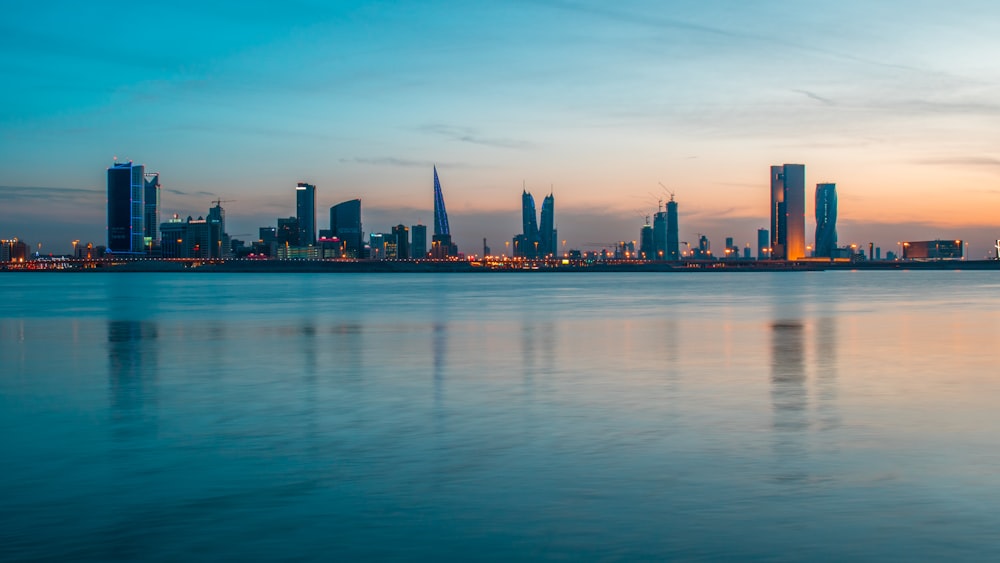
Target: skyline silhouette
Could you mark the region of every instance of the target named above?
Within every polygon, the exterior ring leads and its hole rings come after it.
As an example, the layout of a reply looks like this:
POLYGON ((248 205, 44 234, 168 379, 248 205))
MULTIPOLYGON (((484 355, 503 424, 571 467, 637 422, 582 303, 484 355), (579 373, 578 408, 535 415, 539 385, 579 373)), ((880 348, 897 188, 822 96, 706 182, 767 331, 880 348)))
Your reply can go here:
POLYGON ((0 93, 0 203, 0 236, 21 236, 60 253, 75 239, 104 240, 103 165, 117 154, 162 173, 163 212, 197 216, 213 198, 230 199, 231 232, 248 233, 290 212, 285 188, 301 181, 317 186, 318 207, 363 196, 366 224, 378 232, 400 222, 431 224, 433 208, 426 191, 426 169, 446 169, 449 210, 456 244, 476 248, 484 237, 496 244, 518 231, 517 196, 523 183, 539 192, 553 186, 560 202, 556 228, 573 246, 637 238, 643 215, 655 213, 662 181, 682 203, 681 239, 698 235, 753 243, 756 229, 768 225, 766 165, 796 161, 808 165, 807 188, 829 182, 838 184, 840 241, 892 246, 901 239, 959 238, 971 241, 972 256, 986 256, 996 237, 993 213, 999 194, 995 132, 1000 110, 1000 73, 986 55, 1000 45, 1000 7, 988 2, 958 2, 945 10, 924 4, 846 2, 803 10, 790 1, 742 4, 625 2, 615 5, 544 1, 492 5, 432 2, 406 8, 365 2, 280 8, 261 3, 199 7, 197 19, 183 5, 130 7, 129 17, 155 30, 139 41, 121 32, 109 6, 54 3, 42 14, 30 6, 9 6, 0 36, 0 64, 15 87, 0 93))

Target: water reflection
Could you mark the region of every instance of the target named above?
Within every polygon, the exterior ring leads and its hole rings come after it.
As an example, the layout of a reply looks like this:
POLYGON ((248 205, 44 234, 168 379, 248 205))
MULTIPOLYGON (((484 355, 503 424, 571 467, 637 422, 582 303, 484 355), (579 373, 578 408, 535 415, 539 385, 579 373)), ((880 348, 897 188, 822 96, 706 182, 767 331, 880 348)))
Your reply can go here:
POLYGON ((838 395, 838 359, 839 355, 838 340, 838 327, 836 318, 825 317, 817 320, 816 325, 815 337, 813 341, 816 382, 816 394, 818 426, 820 431, 826 431, 838 428, 840 424, 840 415, 837 407, 838 395))
POLYGON ((803 431, 808 425, 807 416, 808 398, 805 383, 806 379, 805 364, 805 327, 800 319, 774 321, 771 325, 772 340, 771 345, 772 402, 774 418, 773 427, 778 431, 803 431))
POLYGON ((448 324, 438 321, 433 324, 432 335, 434 407, 435 417, 440 420, 444 418, 444 411, 443 400, 445 380, 445 373, 447 361, 448 324))
POLYGON ((771 385, 773 444, 776 465, 774 477, 777 481, 800 482, 808 480, 808 472, 802 468, 807 462, 808 451, 805 432, 808 428, 808 399, 806 387, 805 356, 805 325, 799 318, 776 320, 771 325, 771 385))
POLYGON ((113 433, 116 438, 124 441, 141 438, 156 433, 156 382, 159 365, 157 340, 160 328, 152 321, 112 320, 107 322, 107 346, 109 399, 113 421, 113 433))
POLYGON ((536 375, 552 374, 556 367, 556 326, 552 321, 539 322, 532 318, 524 318, 521 323, 520 338, 522 377, 525 393, 530 396, 534 390, 536 375))

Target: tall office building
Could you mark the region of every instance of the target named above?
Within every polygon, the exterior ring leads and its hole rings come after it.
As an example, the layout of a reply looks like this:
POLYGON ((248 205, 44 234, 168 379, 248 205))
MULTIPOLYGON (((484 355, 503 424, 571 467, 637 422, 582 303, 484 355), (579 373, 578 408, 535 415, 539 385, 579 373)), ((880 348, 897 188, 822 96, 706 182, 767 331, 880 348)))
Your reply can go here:
POLYGON ((302 246, 300 237, 301 231, 296 217, 290 217, 286 218, 278 218, 277 223, 277 242, 279 246, 292 247, 302 246))
POLYGON ((144 165, 134 165, 130 160, 127 164, 116 162, 107 171, 107 250, 113 253, 130 254, 141 254, 145 253, 144 202, 145 189, 144 180, 144 165))
POLYGON ((654 255, 653 259, 658 260, 664 260, 669 259, 667 251, 668 215, 666 211, 659 211, 654 215, 653 226, 653 251, 654 255))
POLYGON ((411 257, 414 259, 422 259, 426 258, 427 252, 427 226, 420 224, 411 226, 411 257))
POLYGON ((556 256, 558 251, 557 244, 557 234, 554 225, 554 196, 550 191, 550 194, 544 198, 541 211, 539 230, 539 256, 556 256))
POLYGON ((158 234, 157 230, 160 224, 160 192, 159 173, 144 173, 144 239, 144 243, 147 248, 151 247, 155 241, 159 240, 158 234))
POLYGON ((647 216, 645 220, 645 224, 641 227, 640 236, 640 249, 639 254, 641 259, 648 260, 652 260, 656 259, 655 253, 653 247, 653 229, 649 222, 649 217, 647 216))
POLYGON ((666 244, 664 256, 668 260, 680 260, 679 244, 678 206, 672 194, 670 200, 667 204, 666 211, 667 215, 666 222, 666 244))
POLYGON ((535 203, 532 194, 523 189, 522 194, 522 233, 514 238, 514 255, 529 258, 536 258, 540 253, 540 247, 539 231, 536 218, 536 212, 535 203))
POLYGON ((343 256, 347 258, 363 258, 364 245, 361 218, 361 199, 355 199, 340 203, 330 208, 330 231, 333 236, 343 241, 343 256))
POLYGON ((409 230, 404 224, 400 224, 392 228, 392 234, 395 238, 396 250, 396 259, 410 259, 410 253, 409 230))
POLYGON ((538 227, 536 219, 536 209, 534 200, 532 194, 523 189, 522 196, 522 234, 529 243, 533 243, 538 241, 538 227))
POLYGON ((299 245, 304 246, 315 245, 316 241, 316 186, 307 183, 299 182, 296 187, 296 218, 298 219, 299 237, 299 245))
POLYGON ((436 259, 441 259, 457 255, 457 247, 452 241, 446 208, 442 190, 438 174, 435 165, 433 169, 434 191, 434 233, 432 237, 432 257, 436 259))
POLYGON ((816 220, 815 243, 815 256, 819 257, 834 258, 837 247, 837 234, 836 230, 837 210, 837 201, 836 184, 832 183, 817 184, 815 196, 815 212, 816 220))
POLYGON ((769 245, 770 245, 769 234, 768 230, 760 228, 757 232, 757 259, 762 260, 770 258, 769 245))
POLYGON ((772 166, 770 171, 771 181, 771 258, 782 260, 796 260, 805 257, 805 177, 804 164, 786 164, 781 166, 772 166))

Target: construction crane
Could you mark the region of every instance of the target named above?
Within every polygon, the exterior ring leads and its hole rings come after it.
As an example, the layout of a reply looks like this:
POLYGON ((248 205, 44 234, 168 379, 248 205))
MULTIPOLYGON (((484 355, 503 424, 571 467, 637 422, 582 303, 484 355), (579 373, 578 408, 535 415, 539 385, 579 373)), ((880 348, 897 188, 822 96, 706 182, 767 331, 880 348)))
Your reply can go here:
POLYGON ((675 192, 666 187, 662 182, 658 182, 659 184, 663 189, 665 191, 670 195, 670 201, 674 201, 675 193, 675 192))
POLYGON ((221 203, 228 203, 237 201, 235 200, 221 200, 221 198, 217 198, 216 200, 212 200, 212 204, 213 203, 217 204, 215 205, 221 207, 221 203))

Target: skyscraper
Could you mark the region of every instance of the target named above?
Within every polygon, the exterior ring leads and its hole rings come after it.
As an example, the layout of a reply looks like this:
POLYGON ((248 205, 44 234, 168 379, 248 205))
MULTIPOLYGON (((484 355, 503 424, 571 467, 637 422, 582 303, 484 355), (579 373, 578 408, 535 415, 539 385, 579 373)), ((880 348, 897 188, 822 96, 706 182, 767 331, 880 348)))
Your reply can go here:
POLYGON ((432 237, 432 256, 436 259, 441 259, 456 255, 458 251, 451 238, 449 223, 441 186, 437 171, 435 166, 433 170, 434 180, 434 233, 432 237))
POLYGON ((409 230, 404 224, 400 224, 392 228, 392 234, 395 238, 396 250, 396 259, 410 259, 410 253, 409 230))
POLYGON ((541 211, 540 219, 539 242, 539 256, 553 256, 557 255, 557 234, 554 225, 554 196, 550 191, 550 194, 544 198, 541 211))
POLYGON ((770 243, 768 230, 762 228, 757 230, 757 259, 762 260, 770 258, 769 244, 770 243))
POLYGON ((665 258, 668 260, 680 260, 679 244, 678 206, 672 194, 667 204, 666 233, 666 239, 665 258))
POLYGON ((277 242, 279 246, 292 247, 302 246, 300 237, 301 233, 299 226, 297 217, 290 217, 286 218, 277 218, 277 242))
POLYGON ((771 167, 771 238, 772 258, 782 260, 796 260, 805 257, 805 177, 804 164, 786 164, 771 167))
POLYGON ((640 244, 639 257, 645 260, 652 260, 656 259, 654 250, 653 249, 653 228, 649 223, 649 219, 647 215, 645 222, 640 231, 640 244))
POLYGON ((667 248, 668 218, 667 212, 659 211, 654 215, 653 226, 653 259, 658 260, 664 260, 669 259, 667 248))
POLYGON ((361 199, 355 199, 340 203, 330 208, 330 230, 333 236, 344 242, 343 256, 349 258, 363 258, 363 235, 361 219, 361 199))
POLYGON ((536 218, 537 217, 535 203, 532 194, 528 192, 523 187, 522 196, 522 233, 514 238, 514 244, 515 256, 519 256, 531 258, 536 258, 540 253, 540 247, 539 231, 536 218))
POLYGON ((298 220, 299 236, 299 245, 304 246, 315 245, 316 241, 316 186, 302 182, 298 182, 296 189, 296 216, 298 220))
POLYGON ((836 184, 832 183, 817 184, 815 196, 815 212, 816 220, 815 243, 815 256, 819 257, 834 258, 837 246, 837 234, 836 230, 837 210, 837 201, 836 184))
POLYGON ((434 235, 439 235, 450 236, 450 228, 442 190, 438 174, 435 165, 433 169, 434 193, 434 235))
POLYGON ((426 258, 427 252, 427 229, 425 225, 419 224, 411 226, 411 257, 414 259, 421 259, 426 258))
POLYGON ((157 230, 160 223, 160 192, 159 173, 145 173, 144 176, 144 243, 146 247, 150 247, 153 243, 159 239, 157 230))
POLYGON ((136 254, 143 254, 145 250, 144 238, 146 234, 144 226, 144 190, 144 165, 135 165, 130 161, 126 163, 115 162, 107 171, 107 250, 113 253, 136 254))

